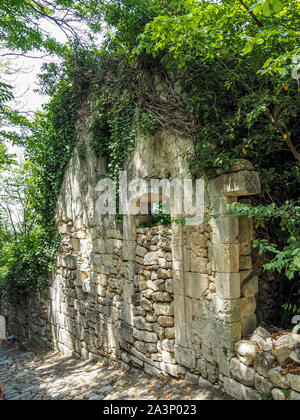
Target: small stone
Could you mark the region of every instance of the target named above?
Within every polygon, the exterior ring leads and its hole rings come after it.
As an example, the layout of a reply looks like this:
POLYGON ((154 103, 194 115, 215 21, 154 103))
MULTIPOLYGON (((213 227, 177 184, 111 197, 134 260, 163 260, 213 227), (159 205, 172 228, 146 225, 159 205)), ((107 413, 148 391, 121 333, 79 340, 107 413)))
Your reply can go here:
POLYGON ((288 385, 286 377, 281 374, 283 371, 284 370, 280 367, 275 367, 277 368, 270 369, 268 373, 268 378, 273 385, 279 388, 288 388, 288 385))
POLYGON ((230 368, 233 378, 237 380, 245 385, 252 386, 254 386, 255 382, 255 370, 252 368, 248 367, 242 363, 236 358, 233 358, 230 362, 230 368))
POLYGON ((291 388, 294 390, 298 392, 300 392, 300 375, 293 374, 289 373, 287 376, 287 379, 289 383, 291 388))
POLYGON ((273 349, 273 341, 269 332, 265 329, 261 327, 258 327, 254 332, 252 336, 251 337, 251 341, 252 341, 256 342, 259 346, 261 350, 265 351, 269 351, 273 349))
POLYGON ((278 388, 274 388, 272 391, 272 396, 274 400, 286 400, 287 398, 287 397, 284 392, 280 389, 278 388))
POLYGON ((235 350, 241 362, 245 364, 247 366, 252 366, 254 363, 254 358, 258 352, 260 350, 259 349, 257 344, 249 340, 239 340, 235 345, 235 350))
POLYGON ((260 394, 264 394, 269 395, 271 394, 272 386, 270 382, 266 380, 263 376, 256 373, 255 376, 255 387, 260 394))
POLYGON ((297 343, 295 347, 293 349, 292 353, 290 354, 290 358, 295 362, 299 364, 300 364, 300 343, 297 343))
POLYGON ((254 366, 255 370, 263 376, 266 377, 268 376, 268 373, 275 361, 275 358, 267 352, 263 352, 256 355, 254 359, 254 366))
POLYGON ((275 348, 272 352, 272 353, 275 357, 282 368, 286 368, 288 363, 290 362, 290 357, 291 351, 292 350, 287 347, 282 347, 278 348, 275 348))
POLYGON ((174 318, 169 316, 159 316, 158 319, 158 323, 163 327, 173 327, 174 325, 174 318))
POLYGON ((296 345, 298 343, 296 338, 295 338, 291 335, 284 335, 278 339, 275 343, 275 347, 287 347, 291 349, 292 350, 296 345))
POLYGON ((290 396, 290 398, 288 399, 293 400, 299 400, 300 402, 300 393, 296 392, 292 390, 290 396))
POLYGON ((224 391, 231 396, 237 399, 238 400, 261 400, 260 394, 253 388, 245 386, 240 383, 235 381, 235 380, 225 377, 224 380, 224 391))

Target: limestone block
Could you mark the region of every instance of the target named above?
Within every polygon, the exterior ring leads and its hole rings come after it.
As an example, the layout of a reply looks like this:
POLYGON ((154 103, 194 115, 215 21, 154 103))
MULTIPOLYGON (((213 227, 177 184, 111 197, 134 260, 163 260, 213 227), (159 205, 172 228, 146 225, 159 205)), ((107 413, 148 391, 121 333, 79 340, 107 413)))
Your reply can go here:
POLYGON ((226 213, 229 207, 232 203, 237 201, 237 197, 227 197, 221 196, 223 197, 217 197, 211 196, 210 199, 209 211, 208 211, 210 215, 215 216, 224 216, 226 213))
POLYGON ((176 344, 183 347, 190 348, 192 347, 192 339, 191 341, 192 333, 192 323, 190 322, 186 322, 178 320, 176 320, 175 325, 175 334, 176 344))
POLYGON ((268 379, 272 384, 272 385, 277 387, 280 388, 288 388, 288 382, 285 376, 282 375, 283 369, 280 367, 276 367, 278 368, 273 368, 268 371, 268 379))
POLYGON ((273 341, 269 332, 263 328, 262 327, 258 327, 254 332, 252 336, 251 337, 251 341, 253 341, 257 343, 260 349, 266 352, 272 350, 273 348, 273 341))
POLYGON ((178 320, 188 322, 192 322, 192 298, 186 297, 179 295, 174 294, 174 310, 175 322, 178 320))
POLYGON ((239 261, 240 266, 240 270, 251 270, 252 268, 252 257, 250 255, 246 256, 245 255, 241 255, 240 258, 240 263, 239 261))
POLYGON ((155 367, 148 364, 149 363, 144 363, 144 369, 145 373, 146 373, 152 376, 160 376, 162 374, 161 370, 155 367))
POLYGON ((143 258, 144 258, 147 253, 148 253, 148 250, 145 248, 139 245, 137 245, 135 252, 135 254, 143 258))
POLYGON ((205 360, 201 358, 202 359, 198 359, 197 362, 196 368, 200 373, 203 378, 207 378, 207 364, 205 360))
POLYGON ((191 254, 191 271, 195 273, 207 274, 208 272, 208 268, 207 266, 209 261, 208 258, 204 258, 195 254, 193 251, 191 254))
POLYGON ((214 280, 215 282, 217 295, 225 299, 236 299, 240 298, 241 293, 240 278, 240 274, 238 273, 216 273, 216 276, 214 280))
POLYGON ((241 319, 241 323, 242 337, 247 336, 252 333, 255 329, 257 325, 257 318, 255 314, 253 314, 249 316, 241 319))
POLYGON ((181 269, 181 271, 173 270, 173 288, 174 294, 180 295, 184 295, 185 293, 185 286, 184 288, 185 280, 185 275, 181 269))
POLYGON ((133 337, 140 341, 144 341, 148 343, 156 343, 158 340, 157 335, 156 333, 143 330, 133 330, 133 337))
POLYGON ((179 375, 179 369, 178 365, 170 363, 162 362, 160 365, 160 369, 170 375, 174 377, 178 377, 179 375))
POLYGON ((124 239, 124 242, 122 252, 123 260, 126 261, 134 261, 135 259, 135 255, 136 243, 135 241, 127 240, 124 239))
POLYGON ((283 335, 274 343, 275 347, 286 347, 290 349, 293 349, 296 344, 297 346, 298 340, 292 335, 283 335))
POLYGON ((213 263, 213 271, 224 273, 235 273, 239 272, 239 244, 214 244, 212 249, 213 263))
POLYGON ((153 307, 156 314, 159 315, 169 316, 169 315, 173 316, 174 314, 174 304, 173 302, 169 303, 160 303, 156 302, 158 303, 154 303, 153 307))
POLYGON ((248 387, 232 379, 225 377, 224 380, 224 391, 231 396, 237 399, 238 400, 261 400, 260 396, 256 390, 250 387, 248 387))
POLYGON ((222 217, 214 218, 210 220, 210 224, 212 228, 212 243, 221 243, 223 244, 228 243, 237 243, 238 231, 239 223, 237 218, 229 217, 231 216, 222 217))
POLYGON ((157 291, 157 292, 152 293, 152 298, 154 302, 164 302, 162 303, 170 302, 173 300, 168 292, 157 291))
POLYGON ((289 362, 290 363, 291 361, 290 357, 291 353, 291 349, 290 349, 287 347, 275 347, 277 348, 273 349, 272 354, 277 360, 279 364, 282 368, 286 368, 289 362))
POLYGON ((245 196, 249 195, 258 194, 261 192, 261 186, 258 172, 252 171, 244 170, 239 172, 224 175, 221 177, 223 182, 222 191, 224 196, 245 196))
POLYGON ((159 316, 157 322, 163 327, 173 327, 174 325, 174 318, 170 316, 159 316))
POLYGON ((175 345, 174 349, 175 351, 175 359, 178 364, 188 368, 190 369, 194 369, 196 365, 196 359, 194 351, 191 349, 175 345))
POLYGON ((186 287, 185 291, 186 295, 192 298, 200 299, 208 288, 209 283, 208 279, 208 275, 199 273, 189 272, 190 273, 185 273, 185 277, 186 287))
POLYGON ((254 386, 255 382, 255 373, 256 373, 254 369, 245 365, 237 358, 233 358, 230 362, 230 367, 233 378, 237 380, 245 385, 250 386, 254 386))
POLYGON ((256 300, 255 296, 251 296, 249 297, 240 299, 241 311, 241 318, 245 318, 250 316, 255 313, 256 309, 256 300))
POLYGON ((165 329, 157 323, 154 323, 153 325, 153 329, 157 335, 159 339, 159 340, 163 340, 165 337, 165 329))
POLYGON ((273 388, 272 392, 271 393, 274 400, 286 400, 287 398, 286 394, 280 389, 278 388, 273 388))
POLYGON ((239 233, 238 238, 240 243, 247 244, 248 242, 248 244, 252 242, 254 238, 253 220, 247 216, 242 216, 238 218, 239 224, 239 233))
POLYGON ((289 384, 292 389, 298 392, 300 392, 300 375, 293 374, 289 373, 287 376, 287 379, 289 384))
POLYGON ((299 400, 300 402, 300 393, 296 392, 292 390, 290 395, 289 400, 299 400))
POLYGON ((144 265, 149 266, 158 264, 159 259, 161 254, 160 251, 156 251, 154 252, 149 252, 144 255, 144 265))
POLYGON ((272 386, 270 382, 266 380, 264 376, 262 376, 257 373, 255 375, 255 387, 257 391, 261 394, 269 395, 271 394, 272 386))
POLYGON ((216 315, 217 319, 227 323, 232 323, 239 322, 240 320, 240 299, 223 299, 217 296, 213 296, 214 307, 214 311, 216 315))
POLYGON ((258 292, 258 276, 253 276, 255 277, 250 277, 243 282, 241 286, 241 293, 242 297, 246 297, 255 296, 258 292))
POLYGON ((247 366, 252 366, 254 363, 254 359, 257 354, 259 350, 259 348, 257 344, 249 340, 239 340, 235 345, 235 350, 241 362, 245 364, 247 366))
POLYGON ((167 338, 162 340, 162 349, 168 352, 174 353, 174 349, 175 341, 173 340, 167 339, 167 338))

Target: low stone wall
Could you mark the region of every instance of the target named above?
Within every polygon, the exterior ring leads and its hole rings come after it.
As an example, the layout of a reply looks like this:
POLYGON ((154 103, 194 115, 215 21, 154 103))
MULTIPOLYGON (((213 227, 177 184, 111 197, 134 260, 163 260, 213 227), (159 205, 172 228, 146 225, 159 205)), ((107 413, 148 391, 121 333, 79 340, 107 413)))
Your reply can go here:
POLYGON ((224 377, 224 391, 230 395, 240 400, 258 400, 263 399, 286 400, 300 400, 300 335, 293 334, 276 330, 272 333, 261 327, 258 327, 249 340, 241 340, 235 344, 236 357, 232 358, 230 362, 230 367, 231 377, 224 377))
POLYGON ((38 291, 34 291, 28 296, 15 295, 4 292, 0 295, 0 314, 5 317, 6 325, 6 332, 7 336, 13 336, 20 342, 31 342, 43 347, 52 347, 51 330, 48 320, 48 313, 49 301, 48 296, 38 291))

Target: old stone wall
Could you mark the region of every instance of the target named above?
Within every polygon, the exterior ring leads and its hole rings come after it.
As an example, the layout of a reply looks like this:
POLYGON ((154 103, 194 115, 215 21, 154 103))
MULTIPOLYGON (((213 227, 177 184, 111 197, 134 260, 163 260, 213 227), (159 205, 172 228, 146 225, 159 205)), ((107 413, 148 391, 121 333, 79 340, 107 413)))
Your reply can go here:
MULTIPOLYGON (((234 385, 237 379, 235 363, 240 360, 236 354, 235 344, 256 329, 256 297, 258 290, 258 278, 252 267, 251 246, 254 228, 249 218, 232 218, 226 215, 226 206, 242 197, 258 193, 261 189, 258 175, 249 162, 237 162, 229 173, 224 173, 205 181, 205 219, 189 218, 188 223, 177 223, 187 216, 183 210, 180 216, 174 214, 175 203, 171 196, 163 198, 170 201, 172 226, 142 227, 140 216, 124 215, 121 224, 112 216, 100 216, 96 210, 98 181, 106 177, 106 161, 96 157, 89 147, 89 134, 82 129, 79 134, 87 146, 84 158, 76 149, 65 175, 57 207, 57 223, 62 239, 55 269, 51 276, 48 295, 37 293, 25 298, 4 296, 0 300, 0 314, 7 317, 8 331, 20 340, 29 339, 59 349, 62 353, 95 359, 105 357, 125 367, 133 365, 153 375, 169 375, 195 382, 207 380, 236 397, 234 385)), ((137 177, 147 180, 151 178, 181 179, 190 178, 186 153, 191 150, 192 144, 190 140, 175 137, 160 131, 150 138, 137 137, 135 148, 125 165, 129 180, 137 177)), ((245 399, 255 394, 244 393, 245 399)), ((248 386, 241 380, 242 386, 248 386)))

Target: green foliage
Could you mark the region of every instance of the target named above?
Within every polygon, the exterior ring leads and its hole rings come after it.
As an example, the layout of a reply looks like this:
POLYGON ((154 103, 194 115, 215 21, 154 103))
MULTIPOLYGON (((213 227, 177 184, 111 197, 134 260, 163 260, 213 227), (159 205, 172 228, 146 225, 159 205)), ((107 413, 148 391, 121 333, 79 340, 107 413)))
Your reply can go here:
POLYGON ((265 401, 264 400, 268 401, 266 400, 272 400, 273 402, 274 398, 268 394, 262 394, 261 396, 261 400, 265 401))
POLYGON ((284 271, 289 280, 293 279, 300 271, 300 226, 299 222, 300 218, 300 202, 291 202, 287 201, 283 206, 278 207, 273 203, 268 206, 255 206, 239 203, 233 203, 228 213, 236 217, 243 216, 247 216, 254 219, 256 227, 265 227, 268 222, 279 219, 279 224, 282 234, 281 236, 284 244, 280 246, 277 244, 271 243, 265 239, 261 239, 254 241, 254 248, 258 248, 260 254, 266 253, 273 255, 272 259, 263 267, 267 270, 275 270, 279 272, 284 271))

